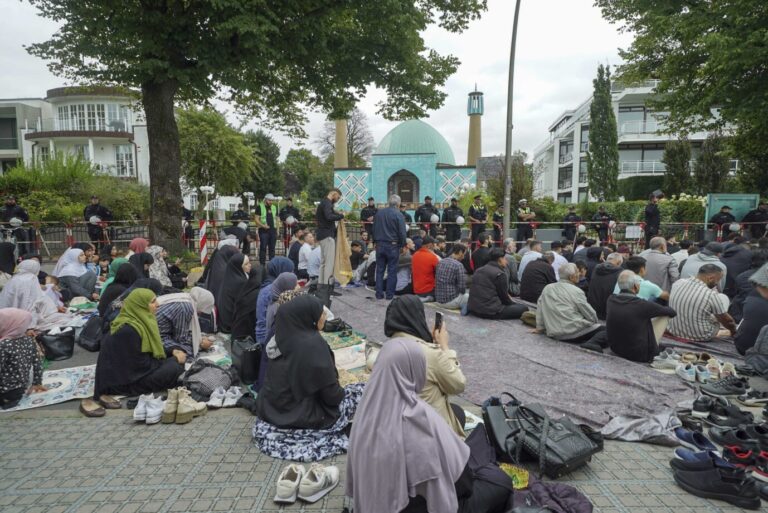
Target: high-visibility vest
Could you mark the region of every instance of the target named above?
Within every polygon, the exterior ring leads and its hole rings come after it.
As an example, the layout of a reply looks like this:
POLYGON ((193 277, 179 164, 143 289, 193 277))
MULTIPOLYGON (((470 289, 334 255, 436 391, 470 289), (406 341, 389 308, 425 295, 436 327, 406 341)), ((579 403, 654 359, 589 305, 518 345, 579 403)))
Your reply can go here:
MULTIPOLYGON (((260 214, 261 222, 263 226, 268 226, 267 215, 267 210, 263 207, 265 206, 262 202, 259 205, 259 210, 260 214)), ((277 221, 278 217, 277 210, 277 206, 274 204, 270 205, 270 209, 272 213, 273 221, 274 225, 277 226, 277 221)))

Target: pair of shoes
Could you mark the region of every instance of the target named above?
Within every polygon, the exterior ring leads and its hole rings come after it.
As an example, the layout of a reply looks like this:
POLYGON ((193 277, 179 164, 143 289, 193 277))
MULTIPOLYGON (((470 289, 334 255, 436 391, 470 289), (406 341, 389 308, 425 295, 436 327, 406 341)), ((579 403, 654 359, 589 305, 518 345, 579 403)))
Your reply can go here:
POLYGON ((139 422, 144 422, 149 425, 160 423, 167 402, 162 400, 162 398, 155 398, 153 394, 140 395, 136 406, 133 411, 133 420, 139 422))
POLYGON ((100 405, 99 403, 92 399, 83 399, 80 403, 79 410, 84 416, 93 418, 105 416, 106 412, 105 408, 100 405))
POLYGON ((759 509, 761 504, 758 488, 755 481, 749 477, 745 471, 729 463, 714 452, 710 451, 696 453, 679 449, 675 451, 675 456, 670 462, 674 479, 678 486, 687 492, 698 497, 709 499, 721 500, 745 509, 759 509))
POLYGON ((690 352, 685 352, 680 355, 680 359, 681 363, 703 364, 707 364, 713 357, 708 353, 704 352, 700 353, 690 352))
POLYGON ((707 437, 700 433, 687 430, 683 428, 676 428, 674 431, 674 435, 682 446, 694 451, 708 451, 717 452, 717 448, 707 437))
POLYGON ((177 424, 184 424, 189 422, 195 417, 206 414, 207 409, 206 404, 201 402, 194 401, 191 396, 189 391, 184 386, 168 390, 168 397, 165 403, 165 407, 162 414, 161 421, 164 424, 176 423, 177 424))
POLYGON ((675 370, 680 362, 680 355, 670 350, 665 350, 660 353, 656 356, 650 366, 657 369, 668 370, 675 370))
POLYGON ((743 424, 748 424, 753 422, 754 418, 752 414, 741 410, 722 397, 713 397, 701 395, 694 401, 691 415, 700 418, 710 425, 721 427, 736 427, 743 424))
POLYGON ((739 427, 714 427, 710 428, 709 433, 713 441, 723 446, 734 447, 755 451, 768 451, 768 430, 765 426, 753 424, 750 424, 739 427))
POLYGON ((768 392, 767 392, 753 390, 737 397, 737 400, 741 403, 747 406, 758 406, 768 404, 768 392))
POLYGON ((725 446, 723 456, 728 462, 747 471, 751 471, 751 475, 756 479, 764 482, 768 482, 768 452, 764 451, 755 451, 736 446, 725 446))
POLYGON ((339 482, 339 469, 335 466, 323 466, 315 463, 311 465, 309 471, 305 471, 304 465, 290 464, 281 472, 277 482, 277 491, 273 502, 284 504, 293 503, 298 499, 306 502, 313 503, 318 501, 336 487, 339 482))
POLYGON ((243 393, 240 387, 231 387, 225 390, 223 387, 217 387, 211 395, 209 401, 206 403, 208 407, 213 409, 222 408, 235 407, 238 401, 243 395, 243 393))
POLYGON ((106 409, 121 409, 122 405, 120 401, 111 396, 107 395, 102 395, 98 397, 97 402, 106 409))
POLYGON ((685 381, 695 383, 697 378, 696 375, 696 366, 692 363, 685 363, 681 362, 676 365, 675 371, 677 375, 685 381))
POLYGON ((735 397, 746 394, 751 390, 748 383, 748 379, 735 376, 727 376, 716 381, 704 384, 699 389, 704 393, 712 396, 727 397, 735 397))

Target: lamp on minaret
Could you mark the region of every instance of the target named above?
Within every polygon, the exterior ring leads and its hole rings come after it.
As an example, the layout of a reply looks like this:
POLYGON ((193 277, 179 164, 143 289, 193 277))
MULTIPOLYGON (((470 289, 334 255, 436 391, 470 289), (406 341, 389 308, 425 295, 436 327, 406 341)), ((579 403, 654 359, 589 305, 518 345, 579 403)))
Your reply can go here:
POLYGON ((334 168, 349 168, 348 156, 347 138, 348 136, 347 119, 335 119, 335 134, 334 157, 334 168))
POLYGON ((467 162, 467 166, 476 166, 482 154, 481 133, 481 119, 484 109, 482 92, 477 91, 477 86, 474 91, 469 93, 467 108, 467 112, 469 117, 469 132, 467 162))

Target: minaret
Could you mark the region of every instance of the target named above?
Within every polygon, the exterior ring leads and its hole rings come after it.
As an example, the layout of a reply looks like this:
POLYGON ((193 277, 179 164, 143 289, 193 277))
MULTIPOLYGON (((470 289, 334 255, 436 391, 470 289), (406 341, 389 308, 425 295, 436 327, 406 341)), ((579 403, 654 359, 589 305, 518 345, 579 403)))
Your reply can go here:
POLYGON ((475 85, 475 91, 470 93, 468 98, 467 111, 470 120, 469 127, 467 162, 467 166, 476 166, 480 157, 482 156, 481 141, 481 119, 484 110, 483 101, 483 93, 478 91, 475 85))
POLYGON ((347 119, 335 119, 335 135, 334 158, 334 168, 349 168, 348 156, 347 139, 348 134, 347 129, 347 119))

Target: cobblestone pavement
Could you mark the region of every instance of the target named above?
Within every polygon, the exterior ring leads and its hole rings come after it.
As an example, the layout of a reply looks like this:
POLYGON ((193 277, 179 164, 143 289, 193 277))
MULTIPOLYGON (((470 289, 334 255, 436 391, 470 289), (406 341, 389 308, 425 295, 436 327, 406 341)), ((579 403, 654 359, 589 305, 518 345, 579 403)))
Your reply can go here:
MULTIPOLYGON (((116 513, 208 511, 237 512, 311 511, 339 513, 343 509, 344 456, 323 463, 340 465, 343 483, 327 497, 313 505, 299 503, 282 509, 272 502, 275 478, 286 463, 262 455, 251 441, 252 415, 242 410, 222 410, 211 412, 187 425, 147 425, 133 423, 128 410, 111 410, 102 419, 87 419, 77 413, 75 401, 65 409, 39 409, 0 417, 0 512, 5 513, 64 513, 85 512, 116 513)), ((579 488, 595 503, 595 511, 632 513, 661 512, 691 513, 741 511, 719 502, 701 500, 685 493, 674 485, 667 465, 671 449, 641 444, 608 442, 604 451, 587 467, 561 480, 579 488)))

